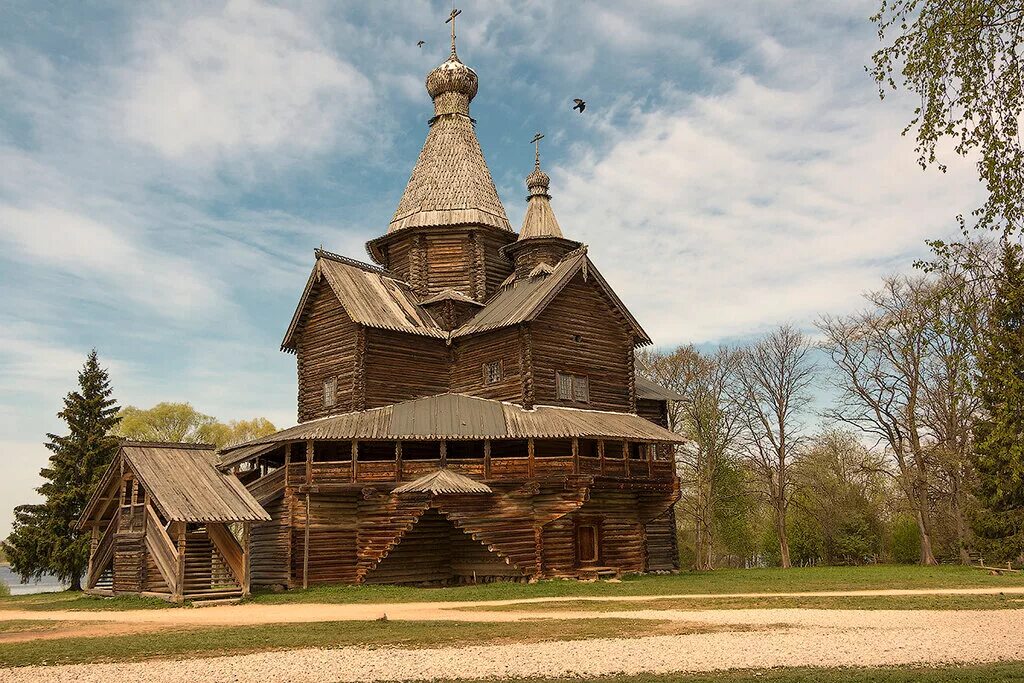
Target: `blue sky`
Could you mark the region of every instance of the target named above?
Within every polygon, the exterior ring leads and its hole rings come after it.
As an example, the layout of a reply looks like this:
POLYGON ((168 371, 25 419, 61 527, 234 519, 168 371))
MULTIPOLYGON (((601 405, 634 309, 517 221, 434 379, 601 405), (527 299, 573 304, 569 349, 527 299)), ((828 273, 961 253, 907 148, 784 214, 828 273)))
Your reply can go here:
MULTIPOLYGON (((295 359, 277 349, 319 245, 364 259, 363 242, 384 232, 427 131, 431 107, 422 79, 447 56, 446 2, 103 2, 59 3, 7 0, 0 10, 0 538, 8 532, 13 504, 33 500, 45 432, 61 429, 55 415, 89 348, 97 347, 122 405, 184 400, 224 420, 264 415, 283 427, 295 422, 295 359)), ((818 314, 854 310, 862 292, 925 253, 924 239, 954 233, 954 215, 971 209, 982 195, 970 169, 954 163, 947 174, 919 170, 910 141, 899 135, 913 105, 906 96, 880 99, 864 68, 878 39, 868 19, 876 0, 841 2, 486 2, 463 0, 458 28, 460 57, 480 74, 480 91, 471 108, 483 149, 512 223, 521 222, 534 131, 546 132, 542 150, 559 220, 567 236, 587 242, 597 264, 658 344, 739 342, 784 321, 809 327, 818 314), (584 116, 570 110, 573 96, 588 100, 584 116)))

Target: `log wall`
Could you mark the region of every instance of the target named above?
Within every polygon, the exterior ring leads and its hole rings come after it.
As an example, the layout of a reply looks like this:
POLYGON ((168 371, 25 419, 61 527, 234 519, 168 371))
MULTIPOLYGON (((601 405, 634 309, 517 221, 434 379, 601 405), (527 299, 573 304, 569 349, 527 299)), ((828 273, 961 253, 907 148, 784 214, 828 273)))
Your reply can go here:
POLYGON ((274 518, 268 522, 254 522, 251 528, 251 585, 256 586, 287 586, 289 582, 289 535, 286 498, 278 497, 277 499, 264 503, 263 508, 274 518))
POLYGON ((449 387, 449 352, 444 341, 425 337, 367 328, 365 332, 366 336, 365 363, 365 408, 371 408, 446 392, 449 387))
POLYGON ((297 345, 298 403, 298 418, 300 422, 318 418, 330 414, 354 410, 355 399, 353 388, 356 379, 355 362, 359 326, 354 323, 345 312, 336 296, 326 283, 321 283, 314 294, 297 345), (332 377, 337 378, 337 390, 335 406, 325 408, 323 382, 332 377))
POLYGON ((513 328, 494 331, 461 339, 453 344, 453 363, 451 373, 451 391, 457 393, 465 393, 496 400, 522 401, 522 381, 521 377, 519 331, 513 328), (493 384, 485 384, 483 370, 484 363, 500 360, 502 367, 502 380, 493 384))
POLYGON ((631 411, 632 363, 633 343, 619 314, 594 284, 585 282, 579 273, 530 325, 532 344, 533 385, 537 403, 621 411, 631 411), (585 375, 589 378, 589 404, 557 400, 556 372, 561 372, 585 375))

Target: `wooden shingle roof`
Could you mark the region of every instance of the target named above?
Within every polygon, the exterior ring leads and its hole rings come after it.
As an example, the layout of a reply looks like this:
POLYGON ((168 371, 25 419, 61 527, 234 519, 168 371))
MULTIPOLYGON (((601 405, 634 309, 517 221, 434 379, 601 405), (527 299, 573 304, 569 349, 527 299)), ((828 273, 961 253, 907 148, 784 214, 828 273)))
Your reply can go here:
MULTIPOLYGON (((267 521, 271 518, 234 475, 219 470, 217 456, 212 446, 197 444, 124 442, 109 471, 118 469, 122 464, 137 477, 157 508, 168 521, 193 522, 226 522, 267 521)), ((88 518, 93 508, 99 501, 98 495, 87 506, 82 519, 88 518)))
POLYGON ((325 281, 337 297, 345 311, 354 322, 370 327, 440 338, 447 338, 447 332, 439 326, 420 304, 408 284, 392 276, 382 269, 321 250, 316 250, 317 260, 282 343, 282 350, 295 351, 296 335, 302 324, 304 312, 316 285, 325 281))
POLYGON ((673 390, 656 383, 638 374, 635 377, 636 398, 668 401, 685 400, 683 395, 673 390))
POLYGON ((474 122, 467 114, 451 113, 434 118, 425 142, 398 206, 388 227, 388 233, 411 227, 472 224, 489 226, 511 231, 512 229, 498 194, 475 132, 474 122))
POLYGON ((487 494, 492 492, 491 488, 485 484, 462 474, 445 468, 441 468, 410 482, 401 485, 392 490, 392 494, 425 493, 434 495, 453 494, 487 494))
POLYGON ((313 440, 457 440, 551 438, 600 438, 675 443, 683 442, 680 436, 635 414, 550 406, 537 406, 529 410, 519 405, 461 394, 446 393, 359 412, 350 412, 307 422, 260 439, 223 450, 220 455, 220 467, 227 467, 242 462, 287 442, 313 440))
POLYGON ((535 319, 575 276, 582 271, 585 278, 593 278, 632 329, 638 344, 651 344, 650 338, 594 266, 588 257, 586 245, 566 255, 550 272, 539 272, 529 277, 516 279, 507 284, 492 298, 488 301, 483 309, 461 326, 452 331, 451 337, 455 338, 515 325, 535 319))

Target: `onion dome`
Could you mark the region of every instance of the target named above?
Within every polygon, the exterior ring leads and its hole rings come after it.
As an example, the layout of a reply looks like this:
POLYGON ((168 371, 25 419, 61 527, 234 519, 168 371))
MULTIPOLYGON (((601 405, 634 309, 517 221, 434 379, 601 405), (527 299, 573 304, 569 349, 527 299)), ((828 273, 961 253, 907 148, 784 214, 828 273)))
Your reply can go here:
POLYGON ((478 92, 479 79, 475 71, 461 62, 453 50, 450 58, 430 72, 426 79, 426 88, 434 103, 435 117, 447 114, 461 114, 469 116, 469 104, 478 92))
POLYGON ((563 238, 563 234, 550 204, 549 184, 551 179, 545 172, 540 169, 539 154, 534 169, 526 178, 526 182, 529 192, 527 209, 522 228, 518 240, 523 240, 547 237, 563 238))

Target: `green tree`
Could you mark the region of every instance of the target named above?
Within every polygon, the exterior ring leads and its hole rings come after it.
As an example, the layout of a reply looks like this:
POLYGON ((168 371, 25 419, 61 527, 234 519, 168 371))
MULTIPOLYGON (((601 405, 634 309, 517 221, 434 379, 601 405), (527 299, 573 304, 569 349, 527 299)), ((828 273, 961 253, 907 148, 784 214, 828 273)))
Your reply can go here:
POLYGON ((1006 235, 1021 229, 1024 216, 1024 152, 1019 135, 1024 89, 1021 60, 1024 29, 1024 0, 881 0, 880 11, 872 17, 883 45, 873 56, 873 66, 869 69, 883 98, 887 90, 907 89, 919 103, 903 134, 914 131, 920 166, 946 168, 936 154, 941 142, 950 140, 957 155, 975 158, 979 176, 989 193, 985 204, 973 212, 977 228, 1002 229, 1006 235))
POLYGON ((220 447, 247 441, 274 433, 277 429, 268 419, 258 417, 251 420, 231 421, 224 424, 211 416, 199 412, 189 403, 162 402, 148 409, 128 406, 120 411, 121 421, 116 430, 116 434, 123 438, 140 441, 195 443, 208 443, 220 447))
POLYGON ((25 581, 51 572, 74 590, 81 590, 80 582, 88 561, 88 536, 76 529, 75 524, 103 473, 117 451, 118 441, 109 434, 118 422, 116 402, 113 398, 107 371, 99 365, 97 353, 92 350, 78 376, 79 390, 71 392, 64 398, 64 408, 57 415, 67 424, 68 433, 62 436, 48 434, 49 463, 40 473, 45 482, 36 490, 43 496, 43 504, 17 506, 13 531, 2 545, 14 571, 25 581))
POLYGON ((974 425, 974 451, 978 482, 979 510, 974 521, 975 533, 987 542, 985 550, 1003 559, 1016 557, 1024 553, 1024 268, 1021 245, 1006 243, 1002 251, 1001 276, 997 281, 987 327, 978 360, 978 393, 981 403, 981 415, 974 425))

